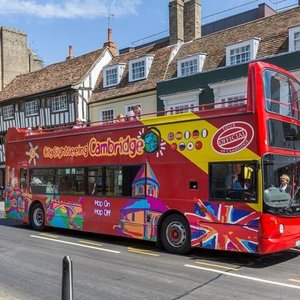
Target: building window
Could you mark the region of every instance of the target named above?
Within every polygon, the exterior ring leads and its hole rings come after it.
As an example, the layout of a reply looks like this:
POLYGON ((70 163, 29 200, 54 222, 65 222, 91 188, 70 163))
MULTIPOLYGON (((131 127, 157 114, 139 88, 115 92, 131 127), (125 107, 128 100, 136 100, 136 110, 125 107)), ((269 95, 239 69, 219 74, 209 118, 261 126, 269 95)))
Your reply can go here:
POLYGON ((289 51, 296 51, 300 50, 300 26, 296 26, 296 27, 289 28, 289 51))
POLYGON ((4 106, 3 109, 3 116, 4 120, 12 119, 14 116, 14 109, 13 105, 7 105, 9 106, 4 106))
POLYGON ((235 106, 242 105, 246 104, 246 95, 242 94, 244 95, 240 94, 242 95, 231 96, 224 98, 221 99, 221 107, 230 107, 235 106))
POLYGON ((186 58, 178 60, 177 63, 178 77, 182 77, 192 75, 202 71, 206 55, 204 54, 198 54, 200 55, 193 56, 186 58))
POLYGON ((67 109, 67 95, 61 95, 52 98, 52 111, 55 112, 66 111, 67 109))
POLYGON ((249 40, 231 45, 226 47, 226 64, 227 66, 239 64, 248 62, 255 59, 257 54, 260 39, 256 38, 249 40))
POLYGON ((214 108, 220 108, 238 105, 241 105, 246 104, 247 86, 247 78, 241 78, 239 79, 226 81, 213 83, 214 84, 209 84, 209 87, 213 90, 214 96, 214 104, 215 102, 214 108))
POLYGON ((203 89, 197 89, 188 91, 185 92, 159 96, 161 100, 163 100, 165 112, 169 115, 195 111, 199 110, 199 95, 201 94, 202 90, 203 89))
POLYGON ((27 117, 30 116, 37 115, 39 111, 39 104, 38 100, 36 100, 29 102, 25 103, 25 114, 27 117))
POLYGON ((188 103, 168 106, 168 110, 170 110, 169 114, 179 114, 181 113, 194 111, 194 103, 192 102, 188 103))
POLYGON ((234 64, 244 63, 250 61, 251 53, 250 49, 250 45, 245 45, 247 46, 244 46, 230 50, 230 65, 236 65, 234 64))
POLYGON ((105 109, 107 110, 102 110, 100 113, 100 120, 106 123, 110 123, 113 122, 114 116, 114 110, 112 109, 105 109))
POLYGON ((119 64, 117 65, 109 66, 104 68, 104 78, 103 87, 107 87, 116 85, 120 83, 124 69, 125 69, 125 64, 119 64))
POLYGON ((142 58, 136 59, 129 61, 129 80, 130 82, 139 80, 147 78, 151 67, 152 62, 154 57, 151 55, 147 56, 142 58))

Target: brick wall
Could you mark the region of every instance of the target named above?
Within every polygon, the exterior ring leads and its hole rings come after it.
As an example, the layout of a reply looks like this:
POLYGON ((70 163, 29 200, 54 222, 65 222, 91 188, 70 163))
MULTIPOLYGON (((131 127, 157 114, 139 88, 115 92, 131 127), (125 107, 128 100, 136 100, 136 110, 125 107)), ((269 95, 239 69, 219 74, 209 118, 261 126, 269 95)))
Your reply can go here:
POLYGON ((41 69, 43 66, 43 62, 35 57, 32 51, 27 46, 27 36, 25 33, 15 30, 3 27, 0 27, 0 91, 19 74, 23 74, 32 71, 41 69))

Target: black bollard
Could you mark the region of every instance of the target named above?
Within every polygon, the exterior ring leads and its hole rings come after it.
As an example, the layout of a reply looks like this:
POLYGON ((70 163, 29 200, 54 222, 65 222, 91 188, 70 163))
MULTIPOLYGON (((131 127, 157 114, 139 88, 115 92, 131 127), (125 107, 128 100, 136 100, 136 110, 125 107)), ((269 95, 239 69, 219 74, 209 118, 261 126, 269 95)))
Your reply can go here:
POLYGON ((65 256, 63 259, 62 274, 62 295, 61 299, 64 300, 72 300, 73 298, 73 274, 72 261, 69 256, 65 256))

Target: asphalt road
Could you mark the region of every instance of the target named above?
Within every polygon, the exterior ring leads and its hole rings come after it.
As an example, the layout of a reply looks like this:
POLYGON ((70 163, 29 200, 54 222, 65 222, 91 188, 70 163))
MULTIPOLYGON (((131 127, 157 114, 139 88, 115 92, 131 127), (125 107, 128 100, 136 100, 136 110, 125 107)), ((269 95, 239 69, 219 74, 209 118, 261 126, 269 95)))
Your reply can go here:
POLYGON ((142 242, 100 235, 79 233, 63 230, 49 229, 43 232, 35 232, 25 225, 9 220, 0 217, 0 299, 16 299, 29 300, 40 299, 46 300, 61 299, 62 279, 62 261, 65 256, 69 256, 72 260, 73 272, 73 299, 231 299, 300 299, 300 251, 294 249, 281 253, 261 257, 242 254, 199 250, 195 250, 190 254, 185 256, 173 255, 155 247, 153 243, 142 242))

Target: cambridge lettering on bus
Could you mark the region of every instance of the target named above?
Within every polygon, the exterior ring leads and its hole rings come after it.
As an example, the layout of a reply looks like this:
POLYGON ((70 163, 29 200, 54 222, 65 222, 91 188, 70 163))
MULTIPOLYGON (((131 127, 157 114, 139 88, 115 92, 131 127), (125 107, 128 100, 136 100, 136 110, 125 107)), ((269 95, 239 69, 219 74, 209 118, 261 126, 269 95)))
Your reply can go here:
POLYGON ((43 154, 44 158, 53 159, 61 159, 65 157, 76 157, 81 156, 85 157, 92 156, 90 157, 111 156, 118 156, 116 155, 127 156, 133 158, 144 153, 144 149, 145 143, 143 139, 137 138, 132 138, 128 135, 125 139, 121 137, 116 141, 111 140, 111 138, 107 138, 107 140, 103 141, 98 141, 95 137, 91 138, 89 142, 85 145, 67 146, 53 146, 55 147, 44 146, 43 150, 43 154))

